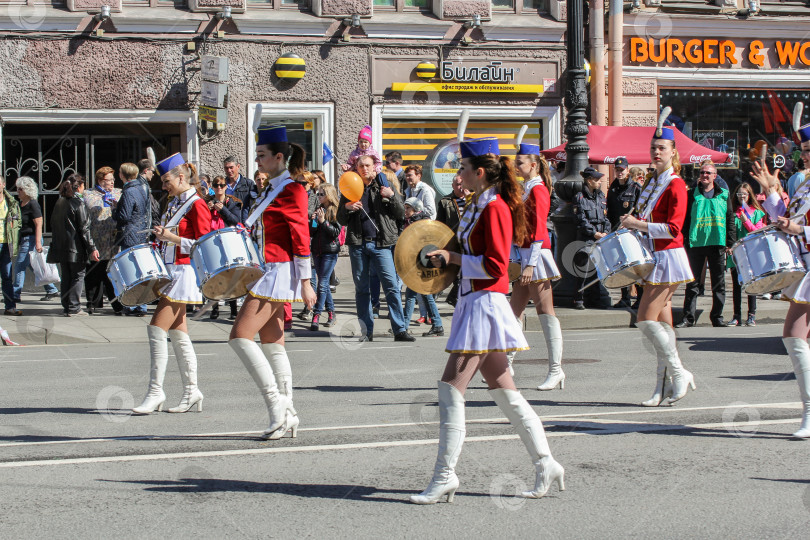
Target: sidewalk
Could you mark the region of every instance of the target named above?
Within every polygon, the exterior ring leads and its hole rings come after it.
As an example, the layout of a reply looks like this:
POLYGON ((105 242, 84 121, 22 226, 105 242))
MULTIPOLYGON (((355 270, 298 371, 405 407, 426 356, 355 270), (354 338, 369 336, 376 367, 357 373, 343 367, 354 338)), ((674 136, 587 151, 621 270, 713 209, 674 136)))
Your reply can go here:
MULTIPOLYGON (((25 314, 20 317, 0 316, 0 325, 8 331, 12 339, 24 345, 95 343, 140 343, 146 340, 146 326, 150 321, 152 306, 148 317, 115 316, 108 304, 99 315, 80 317, 64 317, 58 300, 43 302, 39 300, 43 295, 41 288, 27 287, 18 308, 25 314)), ((621 328, 630 326, 632 311, 619 309, 601 310, 589 309, 582 311, 565 308, 556 308, 563 330, 621 328)), ((337 274, 341 282, 334 297, 339 324, 331 329, 331 334, 346 335, 357 332, 356 324, 346 324, 355 318, 354 291, 348 257, 340 257, 337 268, 337 274)), ((227 319, 230 310, 225 305, 218 320, 210 321, 207 314, 199 321, 189 321, 189 332, 195 342, 226 342, 233 323, 227 319)), ((789 304, 785 301, 759 299, 757 309, 757 323, 782 323, 789 304)), ((314 333, 309 331, 309 323, 298 320, 296 316, 303 304, 293 304, 293 331, 287 335, 324 337, 330 335, 326 328, 314 333)), ((698 300, 699 326, 709 326, 708 314, 711 304, 710 290, 698 300)), ((389 336, 390 325, 387 321, 385 303, 383 297, 382 318, 376 321, 374 334, 384 339, 389 336)), ((445 335, 449 334, 453 308, 441 298, 437 303, 444 323, 445 335)), ((533 331, 542 330, 531 304, 526 310, 525 329, 533 331)), ((684 288, 680 286, 673 302, 676 322, 680 319, 684 288)), ((732 310, 730 277, 727 272, 727 298, 724 312, 726 321, 730 319, 732 310)), ((419 339, 429 326, 411 324, 411 332, 419 339)), ((743 316, 748 305, 743 297, 743 316)), ((614 295, 614 301, 618 299, 618 290, 614 295)), ((414 318, 419 317, 416 309, 414 318)))

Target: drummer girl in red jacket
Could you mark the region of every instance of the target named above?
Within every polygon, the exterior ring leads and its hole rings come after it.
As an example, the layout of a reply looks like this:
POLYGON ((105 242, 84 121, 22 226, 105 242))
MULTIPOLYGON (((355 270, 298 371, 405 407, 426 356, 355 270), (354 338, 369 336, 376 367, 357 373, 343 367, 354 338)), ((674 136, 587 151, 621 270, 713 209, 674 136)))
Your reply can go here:
POLYGON ((265 274, 252 287, 238 314, 230 335, 229 344, 240 358, 262 393, 270 418, 270 424, 263 434, 266 439, 274 440, 283 437, 289 430, 295 438, 299 421, 292 403, 292 375, 284 339, 284 303, 303 301, 311 309, 317 299, 311 285, 310 240, 308 216, 308 198, 301 174, 304 170, 306 153, 299 145, 288 143, 285 126, 279 125, 259 128, 257 134, 256 159, 260 172, 268 173, 270 185, 255 202, 246 223, 249 227, 253 225, 253 235, 259 245, 265 264, 265 274), (258 332, 262 347, 253 340, 258 332))
MULTIPOLYGON (((782 339, 792 363, 799 389, 803 408, 802 420, 799 430, 792 434, 793 438, 804 439, 810 438, 810 347, 807 340, 810 335, 810 272, 800 280, 794 283, 782 291, 783 298, 787 298, 790 302, 783 326, 783 335, 782 339)), ((781 231, 795 237, 805 264, 810 263, 810 215, 807 208, 810 203, 810 179, 806 179, 799 185, 789 203, 785 206, 779 195, 780 188, 778 170, 774 173, 769 172, 765 163, 753 162, 751 176, 758 181, 767 197, 762 205, 771 219, 781 231)), ((801 158, 804 162, 805 168, 810 166, 810 123, 796 129, 801 141, 801 158)), ((798 125, 802 111, 798 110, 793 113, 798 125)))
MULTIPOLYGON (((559 384, 563 389, 565 376, 561 366, 563 340, 559 321, 555 315, 551 282, 561 277, 555 262, 547 228, 547 222, 550 206, 550 195, 552 184, 548 163, 540 154, 540 146, 521 143, 516 156, 516 169, 525 178, 523 198, 527 225, 526 234, 522 244, 514 248, 519 252, 522 272, 520 278, 514 282, 510 303, 515 317, 521 318, 530 298, 534 303, 544 334, 549 357, 549 369, 546 379, 537 389, 541 391, 552 390, 559 384)), ((515 353, 509 353, 510 366, 515 353)))
POLYGON ((154 234, 163 244, 163 259, 173 281, 159 292, 161 297, 147 331, 149 339, 151 359, 150 382, 147 395, 142 404, 132 410, 137 414, 146 414, 162 409, 165 398, 163 383, 168 360, 167 334, 171 339, 184 387, 182 399, 177 407, 170 408, 169 412, 186 412, 196 404, 198 412, 202 409, 203 395, 197 387, 197 360, 188 332, 186 321, 186 304, 202 304, 202 297, 193 268, 190 264, 190 254, 194 241, 211 231, 211 216, 207 205, 192 185, 197 175, 196 167, 177 153, 156 164, 163 188, 173 198, 161 220, 161 226, 155 227, 154 234))
POLYGON ((454 468, 460 454, 465 434, 464 393, 476 371, 480 370, 488 384, 490 394, 518 432, 536 467, 536 482, 533 490, 522 495, 531 498, 542 497, 555 481, 564 490, 564 468, 552 458, 541 421, 532 408, 517 390, 508 369, 506 353, 529 348, 506 298, 509 287, 508 270, 510 249, 513 242, 521 244, 525 230, 525 214, 512 160, 499 155, 497 137, 460 142, 462 160, 459 172, 465 188, 475 193, 461 218, 457 234, 463 253, 438 250, 429 254, 435 267, 444 261, 461 266, 459 300, 455 308, 451 332, 446 349, 450 354, 438 389, 440 416, 439 450, 432 480, 426 490, 409 498, 415 504, 433 504, 446 495, 450 503, 459 484, 454 468))
POLYGON ((672 325, 671 299, 679 284, 692 281, 693 277, 684 248, 682 230, 687 208, 687 194, 685 182, 678 175, 680 168, 679 154, 675 146, 673 129, 658 127, 651 142, 650 153, 655 172, 643 190, 638 202, 637 211, 642 220, 630 214, 620 217, 623 227, 646 232, 652 240, 655 264, 653 270, 643 281, 644 291, 637 315, 637 326, 654 347, 658 362, 656 387, 651 398, 640 404, 644 406, 670 405, 684 397, 690 387, 695 390, 694 376, 682 366, 676 347, 676 338, 672 325))

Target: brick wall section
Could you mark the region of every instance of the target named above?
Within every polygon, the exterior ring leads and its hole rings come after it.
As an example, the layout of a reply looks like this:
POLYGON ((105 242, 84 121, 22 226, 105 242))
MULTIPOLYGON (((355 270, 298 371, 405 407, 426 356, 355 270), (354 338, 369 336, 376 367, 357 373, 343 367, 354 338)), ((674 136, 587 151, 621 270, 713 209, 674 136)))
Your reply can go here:
POLYGON ((362 15, 370 15, 373 10, 373 0, 313 0, 313 4, 320 4, 318 5, 313 5, 314 11, 321 16, 326 17, 348 16, 356 13, 362 15))
POLYGON ((624 78, 622 82, 623 96, 623 126, 655 126, 658 113, 658 94, 657 81, 653 79, 635 78, 624 78))
POLYGON ((122 8, 122 0, 67 0, 67 10, 74 12, 83 12, 98 13, 103 5, 107 5, 111 7, 111 12, 121 12, 122 8))
MULTIPOLYGON (((487 19, 491 18, 491 2, 488 0, 441 0, 441 13, 436 14, 442 19, 467 19, 471 18, 475 15, 480 15, 483 19, 487 19)), ((435 3, 440 0, 434 0, 435 3)))

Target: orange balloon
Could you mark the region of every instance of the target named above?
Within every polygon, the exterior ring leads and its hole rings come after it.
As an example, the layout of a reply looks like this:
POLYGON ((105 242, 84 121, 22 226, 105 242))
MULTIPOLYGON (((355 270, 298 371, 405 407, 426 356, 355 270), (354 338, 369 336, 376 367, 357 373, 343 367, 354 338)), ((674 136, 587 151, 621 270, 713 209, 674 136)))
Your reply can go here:
POLYGON ((351 202, 356 202, 360 200, 364 191, 364 184, 361 177, 356 172, 348 171, 341 175, 339 182, 339 189, 342 195, 346 197, 351 202))

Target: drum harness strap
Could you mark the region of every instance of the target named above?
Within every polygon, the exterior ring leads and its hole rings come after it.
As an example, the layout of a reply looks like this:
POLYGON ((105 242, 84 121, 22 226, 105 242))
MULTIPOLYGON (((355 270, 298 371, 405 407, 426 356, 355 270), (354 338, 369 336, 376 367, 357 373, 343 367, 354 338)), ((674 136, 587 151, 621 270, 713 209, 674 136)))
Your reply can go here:
MULTIPOLYGON (((172 212, 172 206, 175 206, 179 202, 179 198, 175 199, 164 216, 167 217, 171 216, 168 222, 165 223, 164 228, 172 228, 176 227, 197 199, 201 198, 195 193, 190 196, 175 212, 172 212)), ((165 253, 167 243, 161 241, 161 252, 165 253)), ((172 264, 176 257, 172 256, 172 262, 167 264, 172 264)))
POLYGON ((285 171, 286 179, 283 174, 278 178, 282 178, 278 185, 271 190, 266 190, 264 198, 259 204, 254 207, 244 224, 247 229, 250 229, 259 218, 264 211, 283 190, 287 185, 293 182, 292 178, 289 176, 289 172, 285 171))

